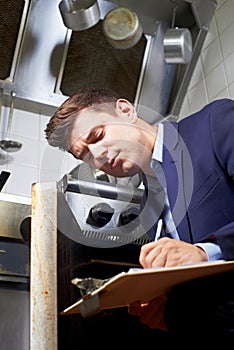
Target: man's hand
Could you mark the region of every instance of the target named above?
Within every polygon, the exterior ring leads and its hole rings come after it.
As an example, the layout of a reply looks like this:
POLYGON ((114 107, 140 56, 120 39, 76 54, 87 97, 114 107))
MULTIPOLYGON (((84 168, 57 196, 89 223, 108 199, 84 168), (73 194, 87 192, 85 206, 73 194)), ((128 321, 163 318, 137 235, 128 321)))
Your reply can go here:
MULTIPOLYGON (((205 252, 200 248, 192 244, 178 240, 165 237, 155 242, 151 242, 142 246, 139 261, 143 268, 166 267, 171 267, 180 265, 197 263, 209 260, 205 252)), ((168 298, 166 294, 156 297, 147 304, 142 304, 138 301, 129 305, 128 310, 131 315, 138 316, 141 323, 148 325, 151 328, 155 328, 166 331, 166 326, 164 320, 164 312, 165 304, 168 298)))
POLYGON ((204 250, 192 244, 186 242, 165 237, 163 237, 157 241, 146 244, 142 246, 139 259, 140 264, 145 268, 162 267, 171 267, 180 265, 197 263, 201 262, 208 261, 208 258, 204 250))
POLYGON ((165 303, 167 299, 167 294, 162 295, 155 298, 147 304, 142 304, 138 301, 133 303, 129 305, 128 310, 128 311, 131 315, 138 316, 141 323, 148 325, 151 328, 159 329, 164 331, 166 330, 166 326, 164 322, 164 309, 165 303))

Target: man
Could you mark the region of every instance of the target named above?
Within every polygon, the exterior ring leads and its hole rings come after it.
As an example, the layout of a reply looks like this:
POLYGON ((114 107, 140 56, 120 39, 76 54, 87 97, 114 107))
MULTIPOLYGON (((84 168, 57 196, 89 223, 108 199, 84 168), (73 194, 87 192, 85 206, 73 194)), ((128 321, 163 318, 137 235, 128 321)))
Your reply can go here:
MULTIPOLYGON (((234 101, 227 99, 214 101, 198 112, 178 122, 165 121, 154 126, 149 124, 139 117, 133 105, 124 98, 119 98, 111 91, 104 89, 88 88, 80 91, 65 101, 50 120, 45 131, 46 137, 50 145, 69 152, 79 159, 115 177, 129 177, 139 173, 143 174, 145 186, 145 198, 142 207, 142 219, 148 233, 155 236, 158 223, 164 221, 159 237, 154 237, 154 241, 142 246, 139 261, 143 268, 160 267, 167 267, 218 260, 234 260, 234 252, 234 101), (164 193, 163 205, 156 200, 164 193)), ((150 327, 165 330, 172 334, 200 334, 209 335, 234 335, 234 289, 229 281, 234 275, 230 272, 180 285, 171 292, 156 298, 147 305, 141 305, 137 302, 129 306, 129 312, 139 317, 141 321, 150 327)))

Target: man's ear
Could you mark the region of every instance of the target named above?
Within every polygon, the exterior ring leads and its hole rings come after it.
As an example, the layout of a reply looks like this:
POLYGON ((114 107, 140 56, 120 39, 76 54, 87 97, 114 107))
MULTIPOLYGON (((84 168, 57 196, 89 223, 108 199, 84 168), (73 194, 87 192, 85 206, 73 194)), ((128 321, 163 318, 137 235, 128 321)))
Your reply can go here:
POLYGON ((116 102, 116 109, 118 114, 127 116, 133 124, 134 123, 135 123, 137 119, 137 113, 134 107, 128 100, 124 99, 118 99, 116 102))

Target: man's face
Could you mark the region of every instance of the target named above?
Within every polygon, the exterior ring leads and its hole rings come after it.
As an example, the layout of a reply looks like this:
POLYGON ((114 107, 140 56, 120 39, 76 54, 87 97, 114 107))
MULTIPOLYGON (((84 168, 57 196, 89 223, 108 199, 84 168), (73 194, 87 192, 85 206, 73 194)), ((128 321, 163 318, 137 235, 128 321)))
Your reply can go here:
POLYGON ((142 171, 143 164, 149 156, 149 152, 144 143, 142 128, 137 127, 130 117, 125 113, 119 113, 116 117, 106 112, 94 111, 87 108, 80 112, 75 122, 71 133, 70 144, 70 152, 76 157, 88 163, 92 166, 101 170, 110 175, 117 177, 127 177, 132 176, 142 171))

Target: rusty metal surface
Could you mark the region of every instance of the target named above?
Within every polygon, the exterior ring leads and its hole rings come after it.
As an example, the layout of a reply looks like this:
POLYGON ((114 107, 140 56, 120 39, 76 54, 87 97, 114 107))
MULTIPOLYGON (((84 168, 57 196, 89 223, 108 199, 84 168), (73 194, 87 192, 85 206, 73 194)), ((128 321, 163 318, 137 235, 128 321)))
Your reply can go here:
POLYGON ((37 183, 32 185, 32 210, 31 233, 31 258, 30 281, 30 350, 57 350, 57 227, 56 223, 57 219, 57 196, 56 183, 37 183))

